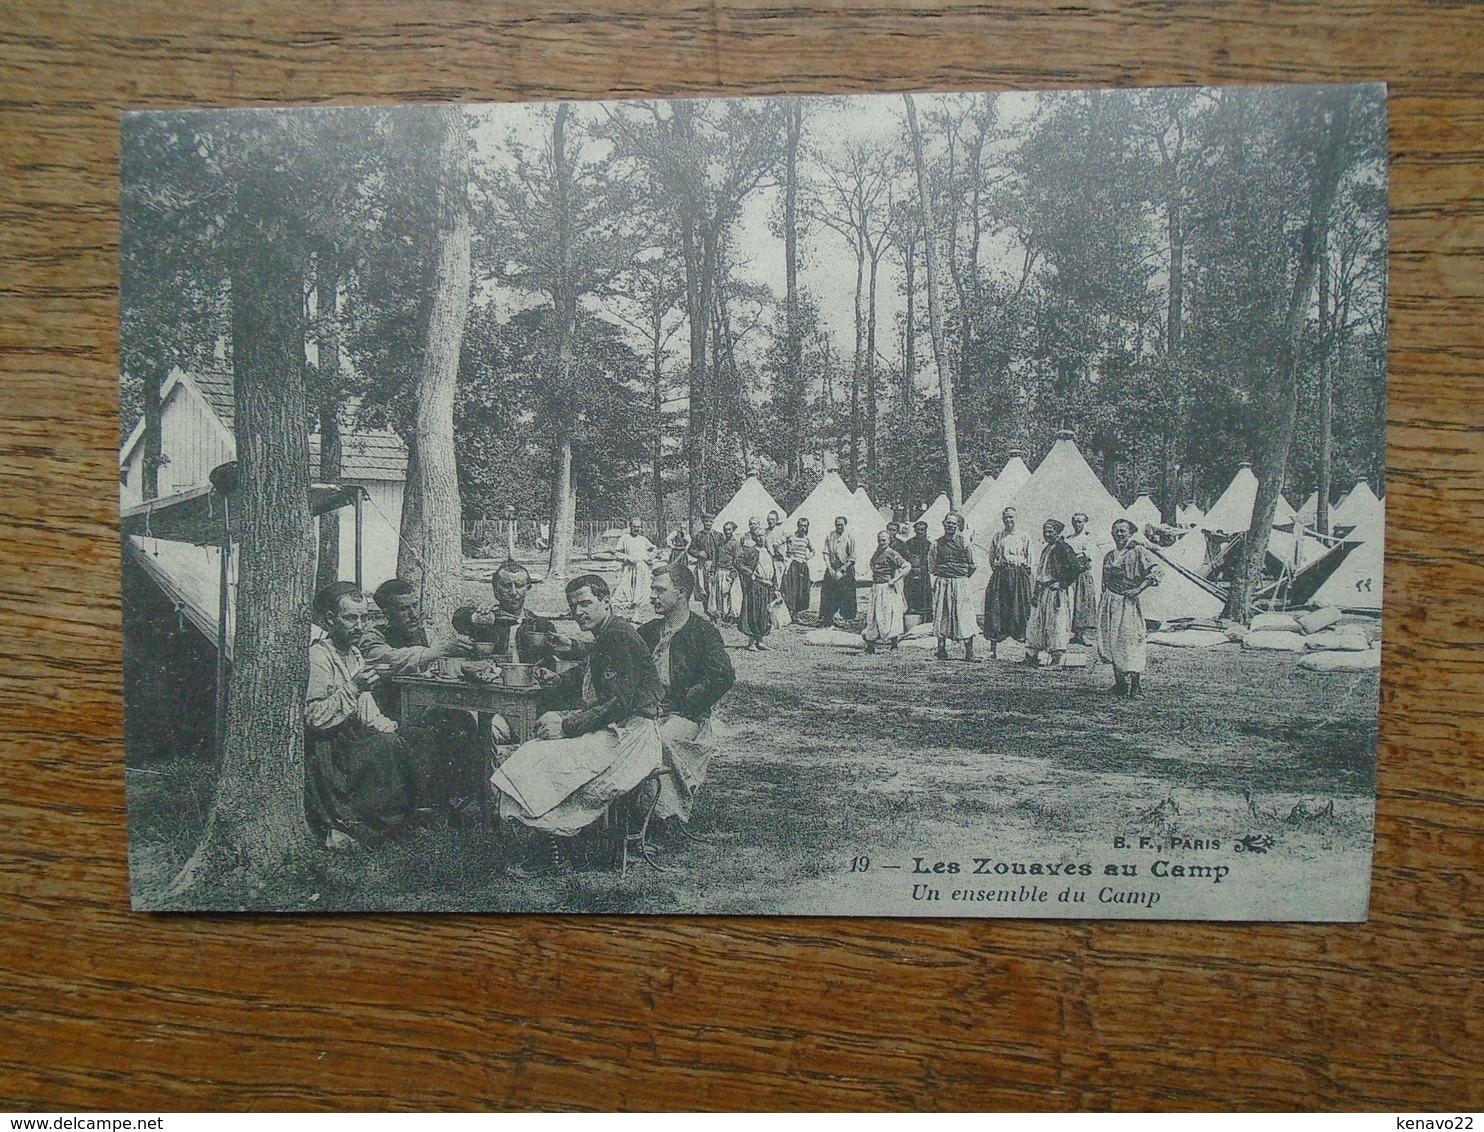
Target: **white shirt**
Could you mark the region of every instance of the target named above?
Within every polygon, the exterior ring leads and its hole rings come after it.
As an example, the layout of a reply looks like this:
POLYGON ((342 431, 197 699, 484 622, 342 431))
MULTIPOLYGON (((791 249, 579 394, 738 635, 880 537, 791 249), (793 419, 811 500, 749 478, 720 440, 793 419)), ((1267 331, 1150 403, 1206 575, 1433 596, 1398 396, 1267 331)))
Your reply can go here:
POLYGON ((328 731, 340 725, 353 715, 373 730, 391 733, 397 729, 396 723, 384 716, 371 693, 357 688, 353 678, 365 665, 358 648, 351 646, 347 653, 341 654, 327 637, 311 642, 309 654, 309 677, 306 699, 305 724, 316 731, 328 731))

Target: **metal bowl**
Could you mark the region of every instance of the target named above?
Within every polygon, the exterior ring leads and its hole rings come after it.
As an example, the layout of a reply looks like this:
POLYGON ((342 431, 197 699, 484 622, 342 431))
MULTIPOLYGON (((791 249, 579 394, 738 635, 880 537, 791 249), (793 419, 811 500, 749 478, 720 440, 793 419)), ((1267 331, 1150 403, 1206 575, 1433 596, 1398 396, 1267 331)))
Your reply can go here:
POLYGON ((536 682, 535 672, 537 665, 528 663, 513 663, 502 665, 502 671, 503 681, 507 686, 524 688, 534 686, 536 682))

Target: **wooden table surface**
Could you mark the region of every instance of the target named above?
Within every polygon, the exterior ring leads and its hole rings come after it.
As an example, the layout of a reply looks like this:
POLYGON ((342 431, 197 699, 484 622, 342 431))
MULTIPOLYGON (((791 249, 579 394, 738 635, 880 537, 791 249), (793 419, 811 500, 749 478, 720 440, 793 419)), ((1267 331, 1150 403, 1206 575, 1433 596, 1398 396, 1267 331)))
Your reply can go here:
POLYGON ((13 658, 0 668, 0 1108, 148 1110, 295 1107, 1372 1108, 1436 1112, 1484 1105, 1484 887, 1481 858, 1484 463, 1484 269, 1484 8, 1469 3, 1293 0, 1096 0, 1075 4, 816 0, 796 5, 572 0, 568 3, 367 0, 357 3, 10 0, 0 24, 0 626, 13 658), (305 102, 732 94, 1312 80, 1387 80, 1391 85, 1392 263, 1388 607, 1372 921, 1352 926, 514 917, 150 917, 129 912, 121 726, 116 387, 119 110, 124 108, 305 102))

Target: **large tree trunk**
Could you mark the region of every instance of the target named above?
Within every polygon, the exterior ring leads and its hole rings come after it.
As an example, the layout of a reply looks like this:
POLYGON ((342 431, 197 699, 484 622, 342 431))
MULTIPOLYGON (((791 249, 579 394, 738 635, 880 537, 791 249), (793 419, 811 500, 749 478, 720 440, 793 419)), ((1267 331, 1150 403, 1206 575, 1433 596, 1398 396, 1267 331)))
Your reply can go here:
POLYGON ((425 620, 434 636, 447 632, 448 620, 459 600, 459 580, 462 567, 461 506, 454 450, 454 408, 460 352, 470 304, 472 228, 468 205, 470 139, 461 107, 449 106, 437 109, 442 128, 432 291, 424 350, 416 388, 416 421, 413 446, 417 479, 413 500, 420 512, 420 541, 403 545, 398 572, 419 588, 425 620))
POLYGON ((857 234, 857 272, 854 299, 854 324, 855 336, 850 395, 850 457, 845 481, 853 492, 858 484, 861 466, 860 446, 862 431, 861 427, 860 400, 866 336, 864 307, 866 283, 866 262, 862 236, 857 234))
MULTIPOLYGON (((316 279, 318 335, 318 367, 320 456, 317 477, 321 483, 338 484, 342 474, 342 447, 339 423, 340 383, 340 346, 338 330, 338 275, 321 255, 316 279)), ((339 580, 340 560, 340 524, 338 511, 327 511, 319 517, 319 546, 315 586, 319 588, 339 580)))
MULTIPOLYGON (((707 358, 707 344, 712 302, 712 241, 701 200, 688 195, 675 204, 685 276, 685 294, 689 336, 688 406, 685 448, 688 474, 687 495, 687 513, 693 517, 703 511, 706 494, 707 358)), ((681 100, 672 106, 675 142, 682 151, 681 161, 694 161, 697 146, 693 106, 681 100)), ((704 172, 691 171, 690 180, 698 186, 704 179, 704 172)))
POLYGON ((877 309, 877 291, 879 252, 873 252, 870 258, 866 339, 865 394, 865 436, 866 440, 865 481, 868 491, 875 487, 878 467, 877 438, 878 411, 877 404, 876 351, 877 309))
POLYGON ((1161 510, 1166 521, 1173 522, 1179 503, 1180 437, 1190 435, 1188 399, 1185 387, 1185 371, 1183 360, 1184 224, 1178 169, 1169 178, 1170 190, 1167 196, 1168 235, 1170 246, 1169 273, 1169 291, 1167 311, 1167 372, 1175 385, 1175 413, 1167 420, 1162 471, 1161 510))
POLYGON ((200 845, 169 887, 167 896, 191 895, 193 906, 251 904, 263 881, 291 867, 308 853, 310 838, 304 810, 304 697, 307 681, 313 535, 308 503, 309 474, 301 258, 265 239, 236 256, 231 280, 235 421, 240 489, 231 497, 239 556, 234 653, 224 729, 225 742, 214 799, 200 845))
POLYGON ((657 316, 653 322, 651 344, 652 386, 653 439, 652 444, 652 488, 657 526, 660 531, 666 528, 667 520, 663 472, 663 333, 662 316, 657 316))
POLYGON ((695 433, 695 463, 689 488, 687 516, 691 521, 708 508, 710 490, 710 448, 707 443, 715 406, 716 389, 708 379, 706 353, 709 314, 714 306, 718 272, 719 250, 717 244, 718 235, 708 221, 701 231, 700 279, 697 297, 698 307, 696 318, 700 325, 700 353, 692 362, 699 379, 699 386, 692 387, 690 417, 695 433))
POLYGON ((1325 535, 1330 534, 1330 503, 1332 454, 1333 442, 1333 373, 1331 363, 1333 344, 1329 280, 1329 266, 1326 260, 1320 267, 1319 315, 1320 337, 1318 380, 1319 451, 1318 461, 1316 527, 1325 535))
POLYGON ((553 125, 553 145, 557 270, 553 295, 556 336, 555 340, 554 379, 565 407, 557 426, 552 494, 551 544, 548 574, 553 583, 567 579, 575 534, 576 493, 572 475, 573 423, 578 412, 575 391, 575 350, 577 299, 574 277, 572 215, 572 169, 566 156, 565 133, 571 104, 564 102, 558 106, 553 125))
POLYGON ((789 423, 789 442, 786 462, 787 476, 790 482, 796 482, 800 476, 805 438, 806 399, 804 388, 802 331, 800 326, 798 297, 797 168, 802 131, 802 103, 795 98, 787 104, 785 119, 786 133, 784 215, 786 292, 787 371, 785 377, 792 419, 789 423))
MULTIPOLYGON (((735 347, 737 340, 732 331, 726 296, 723 288, 719 287, 716 336, 724 354, 727 377, 729 416, 738 437, 741 466, 745 473, 750 466, 752 453, 747 406, 747 397, 740 368, 737 362, 735 347)), ((718 361, 717 372, 721 373, 721 362, 718 361)))
POLYGON ((572 476, 572 442, 570 430, 562 427, 554 446, 551 503, 550 553, 548 567, 548 581, 552 583, 565 583, 569 572, 571 552, 575 536, 575 519, 576 499, 572 476))
MULTIPOLYGON (((336 405, 328 401, 321 404, 319 415, 320 457, 317 478, 321 483, 337 484, 341 478, 342 456, 342 441, 336 405)), ((338 511, 330 510, 319 515, 319 539, 315 588, 321 588, 339 579, 340 563, 340 524, 338 511)))
POLYGON ((904 368, 901 393, 904 422, 909 421, 915 410, 915 376, 917 368, 916 353, 915 266, 915 247, 909 243, 904 249, 905 286, 906 296, 904 335, 904 368))
MULTIPOLYGON (((714 395, 708 418, 706 441, 708 454, 713 456, 720 453, 721 427, 731 405, 731 391, 724 372, 724 344, 725 328, 723 316, 725 297, 718 279, 718 285, 715 289, 711 314, 710 349, 711 362, 708 384, 714 395)), ((705 509, 706 501, 703 497, 701 507, 705 509)))
POLYGON ((919 207, 923 224, 928 296, 929 319, 935 364, 938 373, 950 501, 955 510, 962 509, 963 497, 956 432, 952 376, 946 353, 941 307, 937 284, 938 269, 935 248, 935 232, 929 188, 925 167, 921 134, 912 97, 904 94, 919 191, 919 207))
POLYGON ((410 580, 421 577, 421 556, 425 538, 425 524, 422 497, 423 478, 420 470, 419 447, 415 428, 403 438, 409 453, 399 534, 398 576, 410 580))
POLYGON ((703 494, 706 376, 706 349, 709 326, 709 289, 703 286, 704 267, 698 238, 693 221, 688 217, 681 223, 681 239, 686 281, 686 303, 689 338, 689 375, 686 451, 688 478, 687 509, 690 514, 700 511, 703 494))
POLYGON ((1262 572, 1297 417, 1297 369, 1301 358, 1300 344, 1317 268, 1328 233, 1329 219, 1343 166, 1343 152, 1347 144, 1352 93, 1341 88, 1331 94, 1333 112, 1323 137, 1319 139, 1306 222, 1302 232, 1298 262, 1274 370, 1277 376, 1265 427, 1260 431, 1254 471, 1259 481, 1251 528, 1243 545, 1237 575, 1227 597, 1226 616, 1245 623, 1250 618, 1253 600, 1262 572))

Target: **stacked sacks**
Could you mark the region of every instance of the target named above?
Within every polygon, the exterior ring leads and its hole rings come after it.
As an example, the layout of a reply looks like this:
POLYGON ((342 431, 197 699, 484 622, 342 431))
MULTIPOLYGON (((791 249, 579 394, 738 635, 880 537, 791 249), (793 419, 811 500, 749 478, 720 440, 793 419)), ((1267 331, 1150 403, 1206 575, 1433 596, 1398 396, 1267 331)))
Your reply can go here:
POLYGON ((1306 647, 1297 618, 1293 614, 1273 612, 1258 614, 1252 618, 1248 632, 1242 638, 1243 649, 1292 652, 1304 652, 1306 647))
POLYGON ((1341 651, 1354 652, 1367 650, 1371 645, 1364 631, 1359 625, 1344 625, 1325 630, 1307 637, 1305 642, 1309 651, 1341 651))
POLYGON ((1381 660, 1379 645, 1360 651, 1323 651, 1306 656, 1299 663, 1299 667, 1309 671, 1347 671, 1379 669, 1381 660))
POLYGON ((1243 649, 1270 651, 1299 652, 1305 651, 1306 645, 1302 636, 1298 633, 1275 630, 1251 631, 1242 640, 1243 649))
POLYGON ((1313 634, 1321 632, 1338 623, 1342 617, 1341 611, 1334 607, 1323 607, 1298 616, 1297 620, 1300 630, 1306 634, 1313 634))
MULTIPOLYGON (((1357 624, 1339 624, 1342 612, 1334 608, 1321 608, 1305 613, 1264 613, 1253 617, 1249 631, 1241 639, 1244 648, 1257 650, 1320 653, 1364 653, 1372 650, 1370 638, 1365 628, 1357 624)), ((1355 664, 1325 662, 1304 667, 1319 670, 1331 667, 1373 667, 1379 663, 1379 651, 1374 663, 1355 664)))

